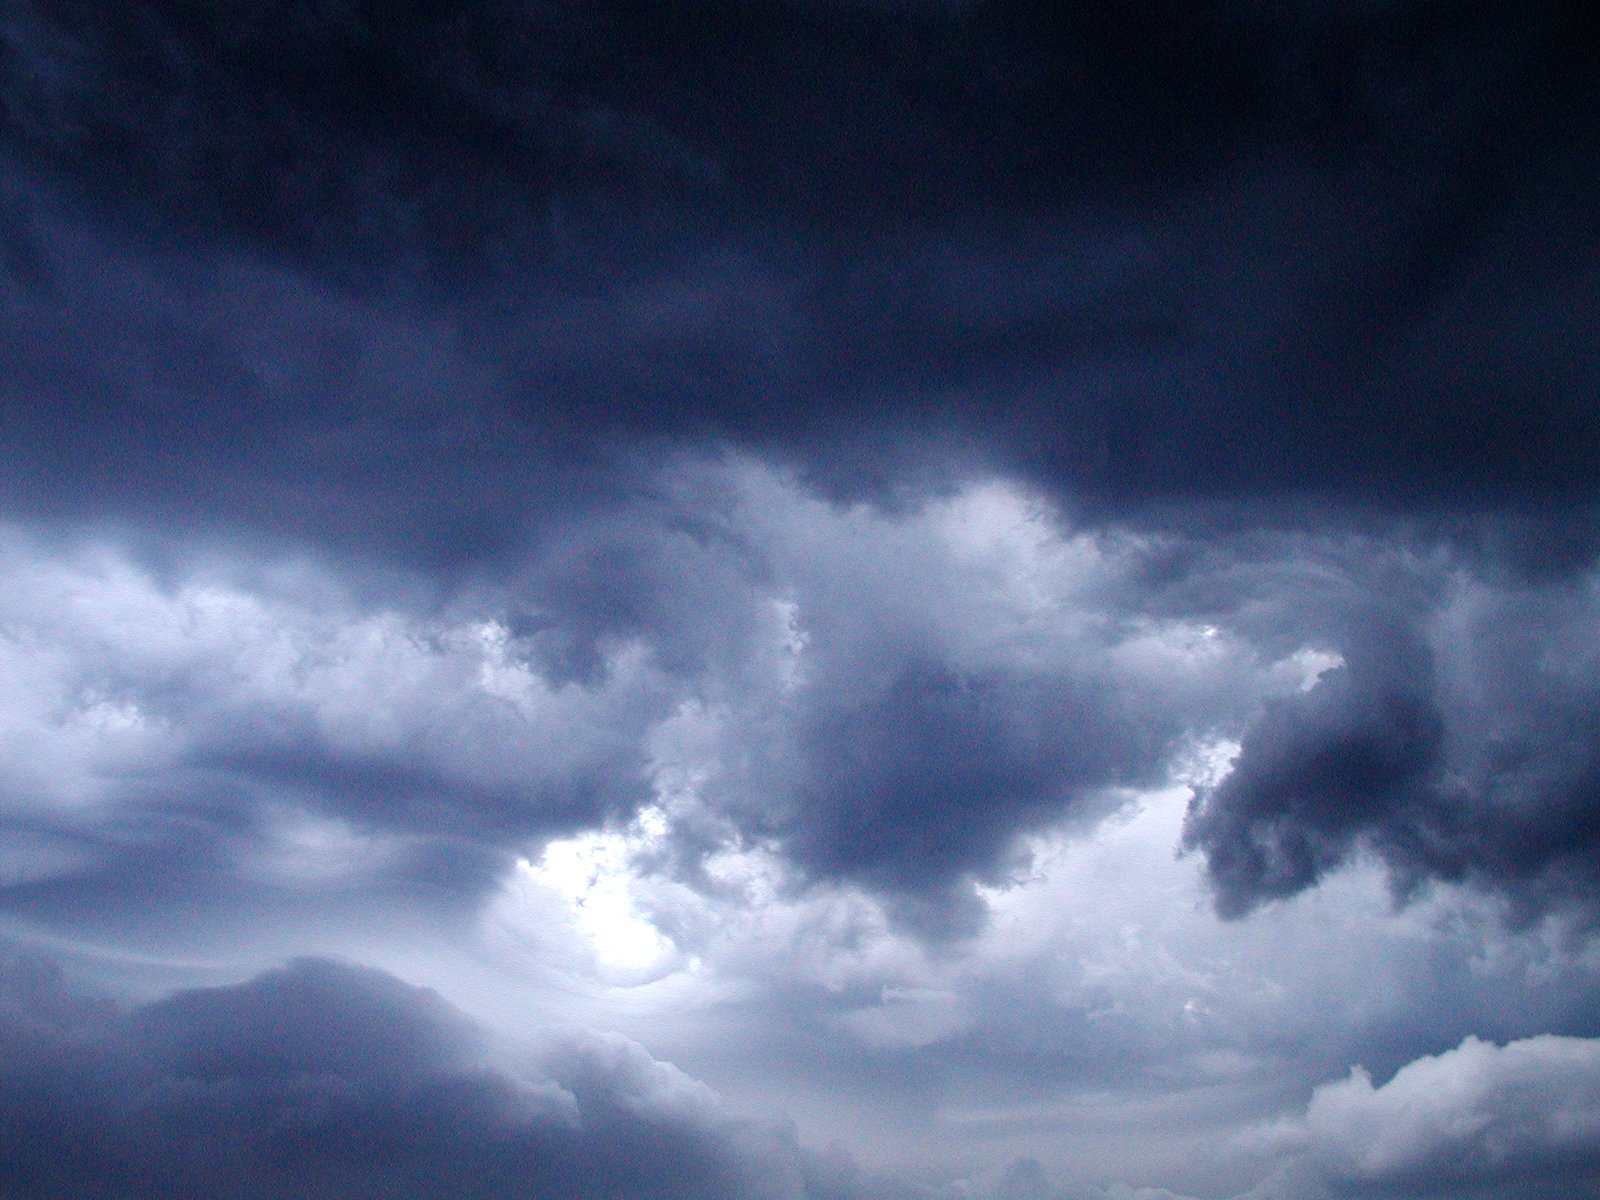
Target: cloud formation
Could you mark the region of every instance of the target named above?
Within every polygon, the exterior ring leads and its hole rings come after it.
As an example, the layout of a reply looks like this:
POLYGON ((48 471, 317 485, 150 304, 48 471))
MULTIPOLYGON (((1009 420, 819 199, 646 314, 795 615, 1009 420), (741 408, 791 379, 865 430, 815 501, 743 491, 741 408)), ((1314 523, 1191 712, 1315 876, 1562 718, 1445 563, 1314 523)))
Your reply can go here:
POLYGON ((1497 1045, 1469 1037, 1454 1049, 1409 1063, 1379 1087, 1361 1067, 1343 1080, 1317 1088, 1307 1108, 1303 1130, 1315 1168, 1338 1194, 1430 1196, 1568 1196, 1591 1181, 1600 1155, 1600 1046, 1595 1040, 1547 1035, 1497 1045))
POLYGON ((982 919, 973 883, 1001 883, 1026 866, 1019 835, 1106 810, 1116 789, 1156 785, 1206 737, 1238 727, 1260 697, 1292 692, 1307 676, 1296 652, 1273 659, 1193 618, 1126 609, 1127 577, 1143 568, 1140 542, 1070 533, 1047 505, 1011 486, 982 485, 901 514, 829 505, 769 468, 738 462, 685 464, 664 479, 662 499, 568 521, 515 576, 437 599, 374 601, 363 582, 312 563, 243 557, 171 563, 160 573, 103 544, 11 538, 4 596, 14 745, 11 806, 41 839, 74 838, 90 860, 205 850, 236 877, 306 888, 388 878, 445 881, 447 861, 470 892, 549 838, 626 821, 652 803, 672 824, 675 867, 689 879, 726 843, 775 844, 801 880, 855 883, 894 899, 902 920, 949 933, 982 919))
POLYGON ((1431 596, 1421 592, 1409 611, 1342 641, 1343 663, 1299 696, 1271 701, 1243 736, 1242 748, 1227 778, 1198 793, 1186 834, 1187 844, 1205 849, 1221 912, 1233 915, 1304 889, 1359 851, 1375 853, 1390 865, 1401 894, 1432 880, 1467 880, 1505 896, 1521 920, 1552 910, 1571 910, 1592 921, 1596 695, 1588 679, 1596 612, 1596 576, 1590 571, 1550 580, 1489 577, 1460 567, 1435 575, 1431 596))
POLYGON ((731 1195, 942 1200, 1500 1194, 1518 1171, 1590 1187, 1586 1046, 1600 1031, 1596 959, 1600 607, 1600 269, 1592 211, 1600 138, 1594 7, 1568 3, 903 3, 785 0, 581 4, 17 0, 0 8, 0 931, 104 983, 104 1004, 63 987, 25 955, 7 959, 5 1112, 32 1150, 12 1182, 41 1194, 200 1194, 731 1195), (628 1034, 505 1045, 535 1017, 628 1034), (634 1042, 728 1091, 720 1105, 634 1042))
MULTIPOLYGON (((111 15, 47 1, 14 6, 5 18, 5 145, 10 156, 14 302, 34 331, 11 351, 48 392, 72 380, 96 398, 22 421, 18 447, 60 486, 59 439, 82 455, 143 412, 121 464, 159 505, 162 479, 202 465, 268 487, 291 469, 350 516, 348 466, 356 462, 368 495, 397 488, 396 456, 447 493, 474 492, 459 520, 492 545, 502 522, 527 517, 515 496, 595 467, 615 443, 731 437, 857 496, 923 485, 949 468, 930 465, 926 441, 1045 482, 1089 511, 1185 521, 1198 507, 1327 503, 1344 512, 1505 509, 1583 523, 1599 434, 1584 348, 1592 339, 1596 272, 1585 235, 1596 95, 1581 53, 1587 22, 1571 5, 1447 11, 1426 3, 1344 11, 1166 5, 1158 16, 1058 14, 1039 5, 714 4, 693 20, 653 7, 256 6, 228 10, 150 0, 111 15), (60 305, 59 296, 107 288, 74 268, 87 243, 122 274, 184 298, 150 314, 60 305), (271 467, 230 454, 218 403, 266 434, 271 467), (436 373, 456 394, 446 415, 395 374, 436 373), (290 304, 328 305, 338 315, 296 341, 290 304), (243 282, 253 338, 227 327, 243 282), (164 420, 152 387, 185 409, 186 421, 164 420)), ((283 496, 277 507, 212 494, 248 522, 334 536, 339 521, 283 496)))
POLYGON ((9 954, 4 964, 0 1117, 10 1149, 0 1170, 8 1193, 24 1200, 65 1195, 250 1197, 280 1194, 326 1197, 446 1195, 495 1197, 535 1190, 548 1196, 838 1197, 855 1194, 852 1166, 801 1151, 786 1131, 738 1123, 723 1113, 710 1091, 621 1037, 581 1034, 553 1036, 520 1066, 499 1064, 484 1034, 437 996, 370 969, 306 959, 235 986, 183 992, 125 1013, 73 993, 48 961, 9 954))

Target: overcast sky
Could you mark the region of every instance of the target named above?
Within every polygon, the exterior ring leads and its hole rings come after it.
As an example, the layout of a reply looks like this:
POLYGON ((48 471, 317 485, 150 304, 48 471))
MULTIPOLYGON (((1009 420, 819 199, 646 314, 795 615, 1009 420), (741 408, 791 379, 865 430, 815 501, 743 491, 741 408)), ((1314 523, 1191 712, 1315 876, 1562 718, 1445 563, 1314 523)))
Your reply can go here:
POLYGON ((1600 24, 1587 5, 1396 0, 1099 3, 857 0, 440 4, 421 0, 15 0, 0 6, 0 1190, 8 1199, 415 1200, 1563 1200, 1600 1194, 1600 24))

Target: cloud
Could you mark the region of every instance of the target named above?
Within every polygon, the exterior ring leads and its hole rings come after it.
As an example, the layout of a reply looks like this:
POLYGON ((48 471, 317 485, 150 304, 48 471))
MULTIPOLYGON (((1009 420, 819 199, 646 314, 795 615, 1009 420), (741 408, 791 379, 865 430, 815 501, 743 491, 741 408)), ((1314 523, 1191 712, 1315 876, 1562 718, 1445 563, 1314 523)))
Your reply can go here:
POLYGON ((1242 697, 1295 686, 1295 664, 1262 661, 1247 644, 1218 636, 1197 622, 1121 608, 1123 581, 1141 566, 1140 542, 1074 532, 1046 502, 1006 483, 976 485, 901 513, 825 503, 769 469, 738 462, 676 479, 703 530, 693 538, 678 517, 654 535, 633 521, 621 547, 634 574, 620 570, 607 542, 590 541, 585 562, 555 558, 562 594, 582 598, 575 627, 613 613, 612 637, 635 631, 702 670, 693 703, 657 731, 658 760, 687 781, 676 801, 683 866, 738 842, 774 845, 802 879, 857 885, 890 897, 900 918, 929 932, 953 932, 971 924, 974 880, 1001 882, 1020 867, 1018 834, 1066 819, 1085 820, 1111 806, 1110 790, 1156 783, 1202 731, 1245 719, 1242 697), (620 583, 651 606, 642 613, 608 590, 620 583))
POLYGON ((1301 695, 1271 700, 1246 733, 1231 772, 1215 786, 1199 789, 1184 838, 1205 851, 1220 911, 1234 916, 1304 889, 1359 852, 1372 853, 1388 864, 1400 895, 1434 880, 1467 881, 1505 897, 1514 919, 1527 920, 1547 911, 1566 911, 1593 920, 1594 733, 1600 702, 1586 672, 1597 614, 1594 571, 1543 578, 1488 573, 1460 563, 1413 573, 1433 583, 1389 593, 1390 616, 1340 640, 1343 662, 1301 695))
MULTIPOLYGON (((513 1046, 502 1044, 435 994, 371 969, 306 958, 233 985, 186 990, 127 1009, 75 989, 53 962, 9 949, 0 966, 0 1125, 13 1149, 0 1169, 10 1195, 265 1195, 285 1192, 320 1197, 414 1195, 504 1196, 533 1188, 548 1196, 736 1196, 794 1200, 1061 1200, 1177 1197, 1162 1188, 1057 1186, 1037 1161, 1025 1160, 949 1185, 927 1187, 866 1175, 846 1159, 805 1150, 786 1127, 739 1120, 704 1086, 617 1035, 552 1030, 513 1046)), ((1544 1035, 1497 1045, 1469 1037, 1458 1048, 1408 1063, 1379 1087, 1364 1069, 1316 1089, 1301 1119, 1258 1130, 1254 1157, 1271 1148, 1285 1166, 1247 1195, 1500 1196, 1569 1194, 1600 1167, 1600 1054, 1593 1039, 1544 1035)))
POLYGON ((117 14, 88 14, 51 4, 23 5, 6 20, 7 143, 18 152, 71 175, 116 216, 150 223, 174 221, 207 237, 271 246, 275 256, 318 260, 346 278, 365 278, 384 267, 446 275, 479 272, 508 246, 507 235, 519 227, 551 227, 562 219, 611 231, 630 223, 622 197, 641 203, 680 182, 679 202, 702 191, 693 154, 655 122, 598 99, 561 97, 559 51, 582 44, 586 23, 493 3, 464 10, 456 17, 363 4, 323 10, 256 4, 232 12, 154 2, 117 14), (93 182, 118 177, 120 190, 93 182))
POLYGON ((1592 1039, 1544 1035, 1498 1045, 1468 1036, 1457 1048, 1407 1064, 1380 1086, 1359 1066, 1346 1079, 1318 1087, 1309 1102, 1301 1131, 1316 1170, 1338 1194, 1432 1197, 1477 1196, 1564 1196, 1591 1183, 1600 1167, 1600 1043, 1592 1039))
MULTIPOLYGON (((1236 1193, 1260 1166, 1227 1138, 1361 1061, 1379 1078, 1464 1036, 1593 1035, 1597 841, 1600 267, 1591 209, 1600 145, 1593 16, 1579 5, 871 3, 777 0, 562 5, 20 0, 0 7, 0 921, 126 985, 187 989, 124 1012, 13 965, 18 1130, 69 1154, 30 1161, 37 1190, 152 1191, 161 1164, 193 1194, 291 1193, 297 1153, 337 1196, 363 1158, 384 1163, 376 1190, 444 1191, 461 1143, 479 1147, 484 1179, 631 1194, 910 1196, 956 1195, 1057 1200, 1052 1174, 1098 1194, 1236 1193), (924 1155, 919 1186, 870 1179, 750 1125, 623 1044, 582 1036, 515 1061, 440 1006, 379 976, 311 963, 209 992, 191 988, 312 951, 377 961, 506 1023, 577 1009, 886 1160, 924 1155)), ((1293 1170, 1260 1183, 1258 1197, 1355 1186, 1302 1135, 1293 1170)))
POLYGON ((145 852, 184 858, 199 850, 224 878, 304 890, 404 878, 482 885, 548 839, 626 822, 649 804, 671 828, 655 865, 701 881, 707 855, 770 844, 787 863, 791 885, 852 883, 892 898, 898 917, 929 932, 955 932, 982 918, 973 882, 1001 883, 1021 865, 1020 833, 1105 810, 1112 789, 1162 782, 1172 761, 1208 730, 1242 723, 1255 696, 1294 689, 1298 660, 1265 661, 1246 643, 1181 617, 1125 610, 1125 578, 1141 566, 1141 543, 1071 532, 1047 504, 1008 484, 984 484, 900 513, 828 504, 774 470, 749 460, 685 460, 659 471, 656 497, 570 515, 533 543, 516 571, 447 592, 417 595, 348 569, 240 552, 176 557, 157 572, 107 540, 37 540, 15 531, 6 544, 4 669, 10 681, 11 808, 44 841, 66 836, 117 871, 145 852))
MULTIPOLYGON (((1237 1131, 1303 1102, 1314 1086, 1362 1061, 1381 1079, 1418 1056, 1471 1033, 1504 1041, 1547 1032, 1594 1035, 1595 947, 1550 922, 1517 933, 1501 927, 1492 901, 1467 888, 1439 888, 1395 913, 1381 870, 1369 863, 1344 869, 1309 893, 1238 921, 1221 921, 1210 908, 1200 856, 1174 857, 1187 794, 1176 787, 1134 797, 1090 830, 1054 831, 1026 839, 1031 865, 1025 881, 981 892, 988 911, 983 929, 953 943, 927 940, 887 917, 885 900, 850 884, 790 889, 780 856, 723 852, 706 863, 714 888, 690 888, 660 874, 647 830, 630 873, 602 874, 589 892, 590 904, 613 887, 631 898, 636 915, 671 933, 680 956, 645 973, 646 984, 601 1004, 627 1013, 623 1029, 751 1106, 782 1094, 813 1141, 869 1146, 872 1161, 921 1179, 1031 1154, 1062 1188, 1119 1179, 1193 1196, 1231 1196, 1275 1166, 1284 1149, 1256 1155, 1231 1144, 1237 1131)), ((495 916, 520 937, 494 945, 517 973, 537 970, 560 949, 560 916, 522 896, 507 896, 495 916)), ((602 951, 614 909, 577 917, 602 951)))
MULTIPOLYGON (((1600 1040, 1541 1035, 1499 1044, 1468 1036, 1455 1048, 1407 1062, 1379 1086, 1362 1066, 1353 1067, 1346 1078, 1316 1087, 1301 1116, 1256 1127, 1232 1138, 1229 1150, 1243 1162, 1255 1161, 1257 1182, 1232 1200, 1330 1200, 1353 1196, 1418 1200, 1550 1198, 1587 1194, 1600 1170, 1600 1040)), ((1125 1182, 1055 1190, 1033 1163, 1019 1162, 1003 1173, 994 1171, 971 1195, 1057 1200, 1185 1200, 1179 1194, 1160 1187, 1134 1187, 1125 1182)))
POLYGON ((10 803, 33 850, 6 869, 14 885, 171 859, 162 875, 196 884, 195 864, 240 887, 269 882, 302 890, 366 880, 429 880, 474 896, 546 840, 626 822, 650 805, 669 829, 650 867, 717 891, 703 865, 730 848, 776 850, 787 887, 846 884, 879 894, 899 921, 940 937, 970 931, 984 918, 973 884, 1002 885, 1027 869, 1022 835, 1109 812, 1120 789, 1161 787, 1199 746, 1239 738, 1232 770, 1198 789, 1184 841, 1203 853, 1221 912, 1235 916, 1306 889, 1361 853, 1382 857, 1402 893, 1434 880, 1471 882, 1512 899, 1521 917, 1587 909, 1586 820, 1595 701, 1584 670, 1596 609, 1592 573, 1505 571, 1490 560, 1348 534, 1164 537, 1073 528, 1047 498, 1011 483, 978 483, 901 510, 829 503, 758 460, 678 456, 656 470, 649 494, 570 512, 527 543, 514 567, 450 589, 235 548, 144 564, 110 539, 8 537, 3 667, 10 682, 10 803))
POLYGON ((1219 912, 1236 917, 1263 901, 1300 892, 1350 856, 1356 838, 1375 813, 1401 813, 1415 805, 1440 752, 1441 721, 1428 702, 1426 672, 1386 642, 1382 666, 1370 664, 1360 654, 1327 671, 1301 696, 1273 700, 1247 734, 1232 769, 1223 781, 1199 795, 1184 836, 1188 845, 1206 847, 1208 871, 1216 886, 1219 912))
MULTIPOLYGON (((666 696, 648 654, 619 643, 603 656, 603 674, 590 685, 557 686, 530 666, 498 613, 432 614, 365 601, 335 575, 301 561, 260 562, 264 575, 190 562, 164 577, 105 544, 51 545, 10 530, 0 551, 8 566, 0 600, 6 631, 0 641, 8 767, 4 771, 7 816, 31 848, 6 869, 15 902, 70 883, 187 907, 197 894, 250 890, 311 895, 410 883, 471 896, 508 865, 507 850, 628 813, 649 795, 643 738, 666 696)), ((118 905, 94 905, 111 919, 118 905)))
POLYGON ((75 994, 49 962, 9 951, 0 970, 0 1125, 11 1148, 0 1171, 8 1194, 23 1199, 61 1195, 250 1197, 289 1193, 315 1197, 440 1195, 498 1197, 535 1191, 544 1196, 836 1198, 859 1195, 854 1167, 802 1151, 789 1131, 734 1121, 707 1089, 621 1037, 581 1033, 554 1035, 510 1059, 438 996, 373 970, 305 959, 237 985, 188 991, 125 1012, 75 994))
POLYGON ((1558 528, 1586 525, 1597 437, 1589 360, 1597 282, 1586 208, 1595 93, 1567 46, 1585 43, 1564 6, 1446 13, 1423 3, 1332 12, 1166 4, 1157 19, 964 6, 715 5, 694 21, 631 5, 587 6, 582 16, 487 3, 453 10, 253 5, 237 12, 146 0, 109 15, 47 2, 11 5, 3 25, 6 176, 15 425, 10 494, 34 509, 238 525, 429 564, 477 562, 588 489, 613 487, 616 450, 726 440, 786 463, 836 496, 920 494, 979 464, 1026 475, 1096 518, 1185 526, 1224 510, 1271 522, 1518 511, 1558 528), (254 445, 244 456, 228 436, 247 413, 254 445))

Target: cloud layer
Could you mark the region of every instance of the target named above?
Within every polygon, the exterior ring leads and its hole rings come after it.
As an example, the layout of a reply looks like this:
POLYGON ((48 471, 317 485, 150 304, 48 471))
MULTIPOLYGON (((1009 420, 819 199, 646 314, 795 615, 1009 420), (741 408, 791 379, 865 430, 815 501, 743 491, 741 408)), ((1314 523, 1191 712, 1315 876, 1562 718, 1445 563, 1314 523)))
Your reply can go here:
POLYGON ((17 0, 0 11, 0 932, 20 947, 0 963, 0 1096, 21 1195, 666 1195, 963 1200, 1509 1195, 1532 1178, 1561 1195, 1592 1190, 1600 703, 1594 682, 1600 618, 1600 272, 1591 201, 1600 148, 1595 15, 1577 3, 1113 4, 787 0, 582 4, 17 0))
MULTIPOLYGON (((348 511, 351 459, 368 495, 396 493, 401 460, 445 492, 472 489, 464 520, 488 535, 551 470, 565 476, 613 439, 731 437, 797 463, 831 487, 865 495, 929 477, 927 456, 904 447, 932 435, 1054 486, 1090 510, 1185 520, 1197 506, 1325 502, 1356 511, 1494 509, 1578 518, 1593 499, 1592 335, 1597 277, 1585 219, 1596 97, 1582 52, 1589 19, 1570 5, 1262 10, 1231 4, 1065 16, 1038 6, 713 5, 692 19, 651 6, 589 6, 583 15, 506 8, 136 4, 109 15, 42 1, 13 7, 3 27, 15 325, 13 395, 75 385, 69 412, 38 406, 17 431, 23 462, 101 509, 109 498, 67 465, 141 413, 117 469, 153 503, 195 461, 269 488, 291 473, 348 511), (161 312, 80 303, 137 281, 161 312), (228 417, 248 407, 256 454, 230 453, 228 417), (408 377, 434 373, 454 391, 447 415, 408 377), (84 252, 119 259, 118 281, 83 277, 84 252), (297 340, 303 304, 334 310, 297 340)), ((214 499, 253 522, 340 532, 326 511, 258 506, 221 488, 214 499)))
POLYGON ((126 1013, 71 993, 48 961, 11 957, 5 962, 0 1119, 10 1146, 2 1176, 14 1196, 307 1196, 500 1196, 534 1190, 560 1196, 830 1197, 854 1195, 851 1166, 801 1152, 786 1132, 738 1123, 725 1115, 709 1091, 620 1037, 553 1036, 518 1068, 496 1064, 484 1035, 435 995, 368 969, 309 959, 231 987, 185 992, 126 1013))
POLYGON ((1270 702, 1243 736, 1242 750, 1227 778, 1198 796, 1186 841, 1206 850, 1222 911, 1234 914, 1308 886, 1361 848, 1389 862, 1401 892, 1433 879, 1469 880, 1505 895, 1521 917, 1569 907, 1592 918, 1590 830, 1594 812, 1595 694, 1586 679, 1595 617, 1595 576, 1591 571, 1551 582, 1490 579, 1458 570, 1436 578, 1433 594, 1398 618, 1357 633, 1344 643, 1344 663, 1299 697, 1270 702))

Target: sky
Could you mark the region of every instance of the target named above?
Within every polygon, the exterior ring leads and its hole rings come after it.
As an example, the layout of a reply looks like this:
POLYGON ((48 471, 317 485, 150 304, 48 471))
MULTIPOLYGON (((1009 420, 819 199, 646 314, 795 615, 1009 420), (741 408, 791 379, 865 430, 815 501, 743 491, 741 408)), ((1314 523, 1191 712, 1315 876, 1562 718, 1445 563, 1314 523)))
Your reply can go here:
POLYGON ((10 0, 0 14, 0 1183, 7 1200, 399 1200, 1532 1200, 1600 1196, 1600 355, 1600 24, 1589 5, 1408 0, 1040 3, 969 0, 528 0, 10 0))

